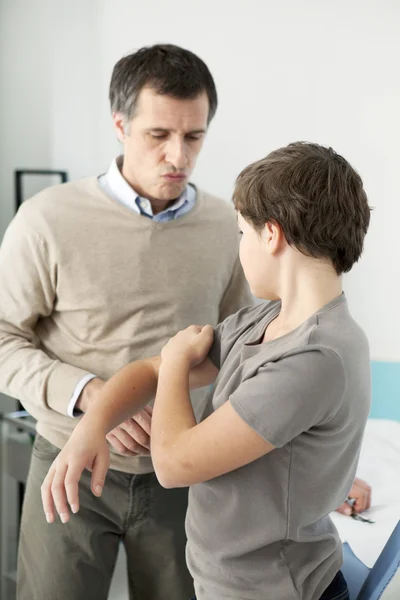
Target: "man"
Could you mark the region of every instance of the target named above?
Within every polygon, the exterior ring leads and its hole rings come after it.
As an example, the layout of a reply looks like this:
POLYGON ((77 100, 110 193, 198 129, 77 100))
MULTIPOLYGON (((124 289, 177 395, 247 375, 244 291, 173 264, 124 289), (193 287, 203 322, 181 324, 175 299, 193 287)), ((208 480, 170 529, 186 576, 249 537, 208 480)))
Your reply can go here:
MULTIPOLYGON (((107 174, 52 188, 25 202, 7 231, 0 254, 0 389, 20 399, 39 422, 23 510, 19 555, 18 600, 99 600, 106 599, 120 540, 126 545, 130 594, 135 600, 188 599, 193 593, 192 581, 186 568, 184 522, 187 504, 187 490, 163 490, 156 480, 149 455, 150 406, 107 435, 112 451, 111 465, 101 498, 93 497, 87 471, 80 484, 81 509, 68 525, 47 525, 41 510, 40 487, 52 462, 71 435, 79 415, 94 403, 105 381, 122 366, 137 359, 157 354, 176 331, 194 322, 215 324, 252 300, 236 255, 237 235, 236 218, 228 205, 188 183, 218 101, 215 86, 207 66, 192 53, 172 45, 144 48, 116 63, 110 86, 110 103, 117 135, 123 146, 123 155, 113 162, 107 174)), ((191 396, 197 418, 202 414, 206 393, 204 389, 191 396)))
MULTIPOLYGON (((42 516, 40 488, 51 462, 70 437, 80 415, 94 402, 105 381, 123 365, 141 357, 156 355, 172 334, 194 322, 217 323, 252 300, 237 257, 238 238, 235 214, 229 204, 196 188, 188 182, 217 106, 217 94, 212 76, 203 61, 189 51, 170 45, 157 45, 124 57, 115 66, 110 85, 110 102, 116 133, 123 146, 123 155, 113 162, 107 174, 48 189, 25 202, 6 233, 0 254, 0 389, 21 401, 38 423, 23 512, 19 553, 18 600, 101 600, 107 597, 120 539, 126 547, 130 596, 136 600, 189 599, 194 591, 186 566, 184 522, 187 504, 187 490, 164 490, 156 480, 149 455, 151 407, 111 432, 108 438, 112 451, 111 467, 101 499, 92 496, 88 473, 81 485, 82 509, 70 525, 50 527, 42 516)), ((191 396, 198 419, 202 415, 207 389, 191 396)))

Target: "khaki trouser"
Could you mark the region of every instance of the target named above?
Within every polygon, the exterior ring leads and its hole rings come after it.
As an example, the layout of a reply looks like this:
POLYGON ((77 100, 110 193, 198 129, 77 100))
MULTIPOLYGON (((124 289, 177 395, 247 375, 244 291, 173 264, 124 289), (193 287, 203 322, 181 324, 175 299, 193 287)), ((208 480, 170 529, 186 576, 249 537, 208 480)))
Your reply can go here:
POLYGON ((80 483, 80 510, 65 526, 59 521, 50 525, 46 523, 41 503, 40 487, 51 464, 59 451, 42 437, 37 435, 33 450, 32 459, 24 502, 19 549, 17 592, 17 600, 106 600, 121 540, 126 548, 130 600, 188 600, 193 594, 193 584, 185 562, 185 551, 186 539, 184 527, 188 493, 186 489, 162 489, 153 473, 144 475, 133 475, 109 470, 101 499, 95 497, 90 490, 90 474, 85 470, 80 483))

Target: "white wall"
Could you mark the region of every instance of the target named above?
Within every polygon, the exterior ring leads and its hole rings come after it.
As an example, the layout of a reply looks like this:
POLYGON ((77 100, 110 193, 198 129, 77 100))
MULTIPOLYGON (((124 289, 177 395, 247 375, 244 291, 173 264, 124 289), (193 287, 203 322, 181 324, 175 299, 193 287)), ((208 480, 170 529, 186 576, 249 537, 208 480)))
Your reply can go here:
POLYGON ((25 11, 26 2, 19 0, 1 0, 0 5, 0 162, 0 237, 7 223, 12 217, 14 211, 13 196, 13 169, 48 165, 51 160, 50 135, 50 117, 52 108, 51 67, 49 52, 49 39, 50 23, 44 0, 35 0, 35 11, 25 11))
POLYGON ((134 2, 127 0, 71 0, 68 4, 60 0, 2 1, 2 38, 1 89, 7 90, 1 102, 1 157, 1 215, 0 234, 10 216, 10 169, 19 164, 39 166, 39 158, 57 168, 68 168, 73 179, 104 170, 117 149, 110 123, 107 100, 107 89, 113 63, 124 53, 155 42, 172 42, 192 49, 207 62, 217 82, 220 104, 194 177, 198 184, 229 199, 235 177, 243 167, 276 147, 301 138, 331 145, 354 164, 364 179, 370 202, 375 208, 363 258, 344 282, 354 315, 368 333, 374 358, 400 361, 400 320, 397 314, 397 294, 400 271, 397 233, 400 211, 397 194, 400 87, 398 63, 400 55, 400 4, 394 0, 341 0, 331 4, 317 0, 264 0, 189 3, 185 0, 134 2), (14 26, 20 17, 29 13, 29 23, 14 26), (13 109, 22 105, 22 113, 13 109))

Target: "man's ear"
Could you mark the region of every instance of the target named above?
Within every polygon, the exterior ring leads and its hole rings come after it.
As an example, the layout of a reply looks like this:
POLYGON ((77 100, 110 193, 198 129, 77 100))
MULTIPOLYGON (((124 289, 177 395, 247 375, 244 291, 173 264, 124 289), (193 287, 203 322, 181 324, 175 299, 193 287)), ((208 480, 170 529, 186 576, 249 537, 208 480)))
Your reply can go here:
POLYGON ((112 114, 112 116, 114 127, 118 140, 122 143, 124 142, 126 134, 125 133, 125 119, 121 113, 117 112, 112 114))

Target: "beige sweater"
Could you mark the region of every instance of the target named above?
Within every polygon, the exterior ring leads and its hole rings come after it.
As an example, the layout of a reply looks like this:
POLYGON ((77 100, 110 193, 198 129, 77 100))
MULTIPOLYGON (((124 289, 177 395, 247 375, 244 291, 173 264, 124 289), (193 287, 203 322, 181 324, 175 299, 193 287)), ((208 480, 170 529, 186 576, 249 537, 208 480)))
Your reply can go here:
MULTIPOLYGON (((193 323, 214 325, 252 300, 238 258, 238 234, 234 211, 227 203, 199 190, 194 209, 175 221, 160 223, 134 213, 105 194, 94 177, 49 188, 24 203, 7 230, 0 252, 0 391, 17 398, 36 419, 38 432, 57 447, 62 448, 78 421, 67 415, 67 407, 77 383, 89 372, 106 380, 124 365, 134 360, 158 354, 167 340, 179 330, 193 323)), ((125 457, 112 452, 110 468, 133 473, 150 472, 152 468, 150 457, 125 457)), ((197 418, 203 413, 207 389, 194 393, 192 399, 197 418)))

